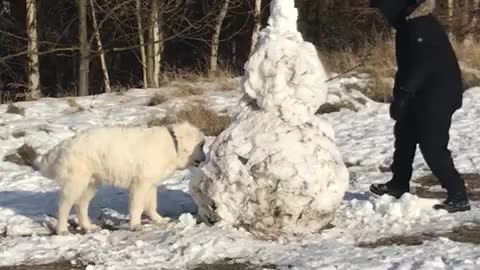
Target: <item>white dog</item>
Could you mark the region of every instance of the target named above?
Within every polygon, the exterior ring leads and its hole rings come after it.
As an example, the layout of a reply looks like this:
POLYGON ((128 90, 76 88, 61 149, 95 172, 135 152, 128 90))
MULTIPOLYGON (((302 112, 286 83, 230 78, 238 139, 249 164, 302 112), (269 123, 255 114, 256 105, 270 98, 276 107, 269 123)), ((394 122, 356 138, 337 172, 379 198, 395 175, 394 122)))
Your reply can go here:
POLYGON ((96 230, 96 226, 91 223, 88 216, 88 205, 95 193, 97 185, 102 184, 111 185, 129 190, 129 200, 130 230, 137 230, 141 228, 141 216, 144 211, 154 223, 165 223, 169 220, 160 216, 157 212, 157 186, 167 177, 173 174, 175 170, 198 165, 206 159, 203 151, 204 135, 195 127, 187 123, 181 123, 165 127, 153 127, 149 128, 133 127, 115 127, 95 128, 84 131, 71 138, 64 141, 48 152, 36 166, 43 175, 57 181, 61 187, 58 206, 58 224, 56 230, 57 234, 64 234, 68 232, 67 227, 68 216, 71 208, 75 205, 80 227, 86 231, 96 230))

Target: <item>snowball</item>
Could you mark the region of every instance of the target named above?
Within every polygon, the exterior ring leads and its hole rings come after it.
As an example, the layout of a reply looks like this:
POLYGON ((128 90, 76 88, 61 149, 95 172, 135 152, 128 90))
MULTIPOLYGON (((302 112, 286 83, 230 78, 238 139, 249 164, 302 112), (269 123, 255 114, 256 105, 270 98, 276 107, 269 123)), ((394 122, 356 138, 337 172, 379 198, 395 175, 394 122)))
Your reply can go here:
POLYGON ((256 100, 256 104, 263 110, 273 112, 279 117, 291 122, 304 122, 318 110, 319 106, 326 102, 328 93, 326 84, 327 76, 324 68, 318 57, 315 47, 310 43, 304 41, 301 35, 296 29, 296 22, 297 12, 291 0, 277 0, 272 3, 272 15, 269 21, 271 25, 262 31, 255 51, 245 65, 245 74, 242 80, 243 91, 251 98, 256 100), (294 27, 291 26, 293 20, 294 27))

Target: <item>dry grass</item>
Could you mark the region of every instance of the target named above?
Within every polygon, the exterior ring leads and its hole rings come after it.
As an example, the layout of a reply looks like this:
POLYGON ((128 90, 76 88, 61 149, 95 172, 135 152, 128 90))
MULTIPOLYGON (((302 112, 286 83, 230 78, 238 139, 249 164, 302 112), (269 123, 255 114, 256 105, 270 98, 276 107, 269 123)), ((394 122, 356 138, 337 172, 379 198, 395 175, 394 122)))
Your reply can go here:
POLYGON ((205 76, 202 72, 197 70, 193 70, 183 71, 176 70, 172 72, 167 71, 163 73, 163 76, 161 82, 161 86, 167 86, 172 84, 172 82, 204 82, 205 80, 205 76))
POLYGON ((480 86, 480 71, 471 69, 463 69, 462 72, 463 80, 465 89, 469 89, 473 87, 477 87, 480 86))
POLYGON ((148 100, 147 106, 156 106, 164 103, 168 101, 170 99, 165 95, 158 92, 154 94, 149 101, 148 100))
POLYGON ((209 78, 209 82, 213 83, 215 85, 215 89, 218 91, 228 91, 232 90, 237 89, 240 87, 240 81, 235 78, 239 77, 235 75, 231 70, 227 69, 220 69, 214 76, 210 76, 209 78))
POLYGON ((347 109, 353 111, 357 111, 357 110, 354 105, 354 104, 348 101, 340 101, 342 102, 334 103, 335 104, 326 103, 320 106, 320 107, 315 114, 318 115, 323 114, 327 114, 335 112, 339 112, 342 109, 347 109))
POLYGON ((476 86, 480 86, 480 47, 478 43, 466 44, 454 41, 453 44, 454 48, 461 63, 464 83, 465 90, 476 86))
POLYGON ((179 98, 202 95, 205 92, 200 88, 191 83, 185 82, 175 82, 170 85, 176 88, 171 92, 156 92, 147 103, 147 106, 156 106, 164 103, 174 98, 179 98))
POLYGON ((185 74, 179 80, 175 81, 170 81, 167 83, 167 87, 173 88, 172 92, 166 93, 155 93, 152 97, 147 103, 147 106, 155 106, 166 102, 174 98, 181 98, 193 96, 200 96, 204 94, 205 88, 205 83, 213 84, 213 87, 210 87, 218 91, 228 91, 238 89, 240 86, 240 81, 237 79, 232 77, 233 75, 227 73, 223 73, 217 77, 200 77, 200 75, 194 74, 189 77, 185 74))
MULTIPOLYGON (((341 73, 349 70, 363 63, 363 65, 354 70, 356 72, 370 74, 370 86, 366 89, 358 89, 366 95, 374 100, 381 102, 388 102, 392 94, 393 80, 396 68, 395 51, 393 40, 384 40, 378 39, 372 43, 366 43, 365 46, 355 51, 348 49, 343 51, 331 52, 319 52, 323 62, 329 72, 341 73)), ((470 44, 466 44, 452 41, 456 53, 461 64, 465 88, 467 89, 476 86, 480 86, 480 47, 478 43, 470 44)))
POLYGON ((219 77, 215 82, 215 89, 218 91, 229 91, 237 89, 239 89, 241 85, 240 86, 240 81, 234 78, 226 77, 219 77))
POLYGON ((198 84, 194 84, 186 82, 176 82, 171 85, 176 88, 175 92, 173 94, 174 97, 181 97, 196 96, 201 95, 205 92, 204 91, 198 84))
POLYGON ((12 103, 10 103, 7 108, 6 113, 15 114, 22 115, 20 116, 25 116, 25 108, 20 107, 15 105, 12 103))
POLYGON ((385 102, 389 100, 392 94, 392 81, 395 71, 395 54, 393 40, 384 40, 378 39, 372 43, 366 43, 364 47, 356 51, 349 49, 337 52, 320 52, 321 58, 329 72, 342 73, 358 66, 355 72, 366 73, 370 75, 370 86, 366 89, 358 89, 366 95, 376 101, 385 102))
MULTIPOLYGON (((169 73, 165 73, 162 83, 162 86, 171 86, 179 88, 193 88, 197 85, 202 83, 206 83, 213 84, 215 90, 220 91, 227 91, 231 90, 236 89, 240 86, 237 79, 238 75, 233 72, 228 68, 223 68, 212 74, 206 74, 200 71, 178 71, 169 73)), ((189 91, 194 93, 197 91, 194 89, 189 89, 189 91)))
POLYGON ((183 109, 179 111, 174 115, 159 119, 155 119, 149 122, 147 126, 162 126, 173 123, 186 121, 199 128, 205 135, 210 136, 216 136, 219 134, 230 124, 231 120, 227 115, 222 115, 218 114, 214 111, 208 108, 205 105, 198 103, 191 105, 186 105, 183 109))
POLYGON ((69 97, 66 99, 66 103, 71 107, 74 108, 77 112, 79 111, 83 111, 86 109, 78 103, 75 98, 71 97, 69 97))
POLYGON ((214 82, 222 78, 234 78, 239 76, 233 72, 231 68, 220 68, 218 71, 212 74, 208 74, 203 71, 199 70, 176 70, 173 72, 164 72, 163 74, 162 83, 161 81, 162 86, 169 85, 173 82, 192 82, 196 83, 203 82, 214 82))
POLYGON ((466 65, 466 67, 478 70, 480 70, 480 49, 479 44, 466 44, 454 41, 453 44, 456 53, 460 61, 466 65))

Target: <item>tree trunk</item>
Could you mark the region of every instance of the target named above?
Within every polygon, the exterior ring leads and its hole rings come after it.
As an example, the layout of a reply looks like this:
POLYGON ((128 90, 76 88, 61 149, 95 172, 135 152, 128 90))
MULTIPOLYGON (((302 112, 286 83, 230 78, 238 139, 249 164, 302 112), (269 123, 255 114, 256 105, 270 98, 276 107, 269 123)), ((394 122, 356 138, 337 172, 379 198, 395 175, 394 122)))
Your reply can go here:
POLYGON ((27 48, 28 52, 27 57, 27 65, 28 95, 28 99, 37 99, 41 97, 40 83, 39 62, 38 51, 37 28, 37 13, 36 0, 26 0, 26 23, 27 43, 28 41, 27 48))
POLYGON ((158 49, 157 62, 158 64, 157 75, 160 87, 160 84, 163 80, 163 75, 161 71, 162 63, 162 55, 164 50, 165 40, 165 35, 163 26, 164 22, 164 13, 166 0, 160 0, 161 5, 160 6, 158 16, 158 49))
POLYGON ((89 43, 87 37, 87 0, 78 0, 79 22, 79 34, 80 52, 79 71, 78 96, 87 96, 89 93, 89 43))
POLYGON ((454 22, 454 0, 448 0, 448 17, 449 33, 450 37, 453 37, 454 35, 454 29, 455 31, 454 22))
POLYGON ((146 52, 145 48, 144 31, 142 22, 141 11, 142 11, 141 6, 141 0, 136 0, 136 11, 137 23, 139 39, 140 47, 141 64, 142 68, 143 83, 143 87, 146 88, 148 87, 147 72, 148 74, 147 67, 146 52))
POLYGON ((154 79, 153 81, 154 73, 154 63, 152 35, 152 32, 151 19, 148 28, 148 45, 146 45, 146 58, 147 68, 146 66, 147 74, 147 87, 154 87, 154 79))
POLYGON ((467 28, 468 31, 465 40, 466 43, 470 45, 475 43, 475 34, 478 29, 478 14, 480 6, 480 0, 473 0, 471 7, 471 10, 467 10, 467 12, 471 12, 471 18, 467 28))
POLYGON ((227 14, 230 2, 230 0, 224 0, 223 5, 219 13, 215 22, 213 35, 212 38, 211 43, 210 66, 210 76, 214 75, 217 71, 218 54, 219 42, 222 26, 224 20, 227 14))
POLYGON ((94 1, 90 0, 91 11, 91 15, 92 19, 93 29, 97 43, 97 51, 98 49, 101 65, 102 71, 104 79, 104 84, 105 92, 110 94, 111 90, 108 69, 105 58, 105 54, 103 50, 103 47, 97 21, 96 18, 96 14, 95 10, 94 1))
POLYGON ((253 15, 254 25, 252 33, 251 44, 250 55, 252 54, 256 45, 258 38, 258 34, 261 28, 261 8, 262 0, 254 0, 254 6, 253 15))
POLYGON ((148 83, 148 87, 154 88, 157 87, 155 76, 155 37, 155 32, 157 31, 156 26, 157 25, 156 20, 158 14, 155 9, 158 9, 158 0, 151 0, 150 12, 149 17, 148 34, 147 57, 147 70, 148 72, 147 77, 148 83))
POLYGON ((162 4, 159 0, 153 0, 152 5, 152 30, 153 52, 152 50, 153 56, 153 79, 154 87, 159 87, 161 79, 161 56, 163 48, 163 31, 161 26, 163 2, 162 4))

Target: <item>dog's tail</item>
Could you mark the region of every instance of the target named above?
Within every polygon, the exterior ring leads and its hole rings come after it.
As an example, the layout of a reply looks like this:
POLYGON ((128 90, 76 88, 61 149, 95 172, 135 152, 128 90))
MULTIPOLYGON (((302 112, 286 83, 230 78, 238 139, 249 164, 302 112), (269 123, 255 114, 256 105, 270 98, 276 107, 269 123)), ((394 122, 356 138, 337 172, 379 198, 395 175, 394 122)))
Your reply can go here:
POLYGON ((38 171, 40 170, 40 168, 38 160, 37 160, 40 155, 38 153, 33 147, 27 144, 23 144, 19 149, 18 147, 17 152, 20 157, 24 162, 25 164, 30 166, 34 169, 38 171))

